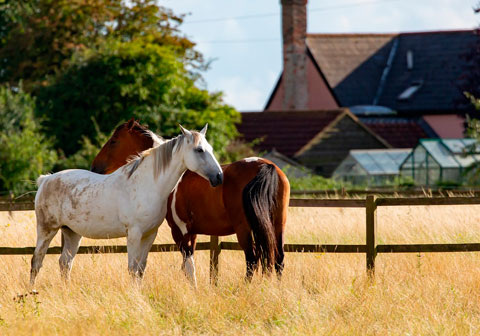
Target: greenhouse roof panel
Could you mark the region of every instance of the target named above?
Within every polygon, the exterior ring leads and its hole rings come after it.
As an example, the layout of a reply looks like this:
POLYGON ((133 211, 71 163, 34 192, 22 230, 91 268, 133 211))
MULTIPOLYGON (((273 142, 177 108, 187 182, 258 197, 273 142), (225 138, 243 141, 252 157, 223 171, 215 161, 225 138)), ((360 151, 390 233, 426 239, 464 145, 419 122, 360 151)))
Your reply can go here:
MULTIPOLYGON (((476 143, 476 139, 471 139, 468 138, 464 139, 443 139, 441 140, 446 147, 453 153, 458 154, 462 154, 472 150, 472 146, 476 143)), ((478 149, 477 151, 478 147, 477 145, 475 149, 475 152, 479 152, 478 149)))
POLYGON ((427 151, 437 162, 441 167, 446 168, 456 168, 460 167, 459 162, 452 156, 450 151, 440 141, 436 140, 432 141, 427 141, 423 140, 421 142, 423 146, 427 151))
POLYGON ((369 175, 381 175, 398 174, 399 172, 400 165, 412 150, 410 149, 387 149, 385 150, 351 150, 350 155, 367 171, 369 175))
POLYGON ((477 144, 475 146, 476 140, 467 138, 465 139, 423 139, 420 141, 422 145, 433 158, 444 168, 464 168, 469 166, 478 160, 478 155, 469 154, 472 150, 477 153, 480 152, 480 148, 477 144))

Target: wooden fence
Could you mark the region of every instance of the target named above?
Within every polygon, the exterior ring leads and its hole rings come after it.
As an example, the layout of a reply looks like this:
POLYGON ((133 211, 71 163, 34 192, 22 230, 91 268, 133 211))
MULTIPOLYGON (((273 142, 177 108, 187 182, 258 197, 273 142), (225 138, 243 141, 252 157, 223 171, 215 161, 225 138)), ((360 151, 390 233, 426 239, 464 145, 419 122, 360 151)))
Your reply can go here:
MULTIPOLYGON (((375 260, 378 253, 413 253, 436 252, 461 252, 480 251, 480 243, 450 244, 377 244, 376 235, 377 225, 377 207, 382 206, 419 206, 442 205, 467 205, 480 204, 480 197, 410 198, 380 198, 370 195, 363 199, 290 199, 290 207, 326 207, 349 208, 366 208, 366 237, 365 244, 332 244, 328 245, 312 244, 285 244, 285 252, 318 253, 366 253, 366 271, 373 276, 375 269, 375 260)), ((210 250, 210 276, 212 280, 217 278, 219 266, 219 257, 222 250, 242 250, 237 242, 221 242, 218 237, 212 236, 210 242, 203 242, 197 243, 196 250, 210 250)), ((78 254, 114 253, 127 253, 127 246, 111 245, 109 246, 80 246, 78 254)), ((10 211, 33 210, 34 206, 32 201, 24 202, 0 202, 0 211, 10 211)), ((33 254, 34 247, 0 247, 0 255, 26 255, 33 254)), ((161 252, 178 251, 176 244, 154 244, 150 252, 161 252)), ((47 254, 61 254, 60 246, 48 248, 47 254)))
POLYGON ((347 188, 324 190, 291 190, 291 196, 333 197, 347 197, 356 196, 377 195, 393 197, 391 196, 414 197, 447 197, 457 195, 471 196, 480 197, 480 189, 477 187, 439 188, 430 188, 426 187, 422 188, 418 187, 414 187, 410 188, 406 188, 394 189, 390 188, 358 189, 345 189, 347 188))

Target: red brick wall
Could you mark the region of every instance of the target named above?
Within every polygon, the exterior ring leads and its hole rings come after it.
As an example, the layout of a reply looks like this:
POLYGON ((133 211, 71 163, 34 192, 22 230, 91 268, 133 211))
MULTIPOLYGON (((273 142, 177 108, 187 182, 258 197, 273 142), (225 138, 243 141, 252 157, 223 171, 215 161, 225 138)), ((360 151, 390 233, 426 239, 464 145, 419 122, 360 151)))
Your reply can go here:
MULTIPOLYGON (((339 108, 327 85, 318 71, 310 57, 307 57, 307 82, 308 98, 307 109, 312 110, 329 110, 339 108)), ((292 110, 290 109, 284 109, 283 100, 285 88, 284 87, 283 80, 281 80, 266 110, 267 111, 273 111, 292 110)))

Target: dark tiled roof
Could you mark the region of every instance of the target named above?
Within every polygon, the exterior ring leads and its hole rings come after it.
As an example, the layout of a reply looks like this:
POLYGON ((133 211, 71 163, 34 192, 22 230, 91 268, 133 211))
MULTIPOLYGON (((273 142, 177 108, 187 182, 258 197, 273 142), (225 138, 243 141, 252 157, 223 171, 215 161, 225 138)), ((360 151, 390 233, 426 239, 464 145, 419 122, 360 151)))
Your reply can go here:
POLYGON ((328 111, 307 111, 257 112, 246 112, 242 113, 242 122, 237 127, 239 131, 247 142, 264 137, 264 140, 256 147, 260 150, 270 150, 274 148, 281 153, 291 157, 333 121, 342 114, 346 110, 339 109, 328 111))
POLYGON ((395 148, 414 148, 420 139, 425 138, 436 137, 432 130, 419 119, 411 118, 405 118, 391 117, 387 118, 375 117, 363 117, 359 120, 361 121, 374 132, 379 135, 395 148))
POLYGON ((365 105, 371 105, 376 93, 378 85, 390 51, 391 46, 391 42, 395 35, 391 34, 309 34, 307 37, 307 45, 328 82, 342 106, 365 105))
POLYGON ((308 34, 307 45, 328 82, 334 91, 342 106, 372 104, 381 82, 381 78, 393 45, 396 44, 396 50, 393 54, 393 61, 382 89, 378 104, 400 111, 451 111, 457 108, 456 102, 462 97, 457 85, 466 61, 463 56, 473 45, 478 37, 473 30, 453 31, 389 34, 308 34), (424 85, 409 99, 403 102, 396 98, 415 81, 422 81, 424 85), (406 56, 408 50, 413 52, 413 69, 408 70, 406 56))

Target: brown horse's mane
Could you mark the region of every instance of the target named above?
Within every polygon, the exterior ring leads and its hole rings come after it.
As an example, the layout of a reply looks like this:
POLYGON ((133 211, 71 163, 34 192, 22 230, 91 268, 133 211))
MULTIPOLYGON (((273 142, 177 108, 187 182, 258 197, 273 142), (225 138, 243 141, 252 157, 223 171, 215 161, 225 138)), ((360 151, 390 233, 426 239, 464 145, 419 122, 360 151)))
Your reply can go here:
POLYGON ((184 135, 180 135, 176 137, 171 139, 170 139, 156 147, 151 148, 144 151, 138 155, 131 158, 128 162, 124 167, 124 170, 127 174, 127 178, 130 178, 140 165, 147 156, 154 155, 154 178, 156 179, 161 172, 167 169, 172 159, 173 152, 180 149, 184 142, 185 137, 184 135))
POLYGON ((163 138, 155 134, 150 130, 149 130, 147 126, 142 125, 138 122, 135 120, 131 120, 117 126, 113 133, 114 134, 119 131, 123 129, 128 128, 129 131, 134 131, 134 132, 142 134, 150 138, 155 142, 160 140, 162 143, 164 140, 163 138), (133 123, 131 126, 129 124, 133 123))

